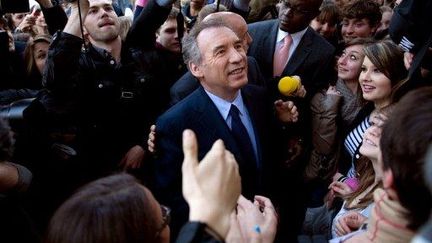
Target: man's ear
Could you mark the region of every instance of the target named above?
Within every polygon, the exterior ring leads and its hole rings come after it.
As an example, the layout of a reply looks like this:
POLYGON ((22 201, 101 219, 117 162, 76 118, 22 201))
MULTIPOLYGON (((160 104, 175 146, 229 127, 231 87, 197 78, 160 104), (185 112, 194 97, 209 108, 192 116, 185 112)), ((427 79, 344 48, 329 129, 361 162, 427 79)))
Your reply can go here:
POLYGON ((384 189, 389 189, 393 187, 394 181, 394 177, 392 171, 389 169, 385 169, 383 173, 383 185, 384 189))
POLYGON ((88 35, 89 33, 84 24, 83 25, 83 31, 84 35, 88 35))
POLYGON ((159 38, 160 34, 161 27, 157 29, 155 33, 156 38, 159 38))
POLYGON ((388 169, 383 172, 383 187, 387 193, 390 198, 394 200, 399 200, 398 194, 395 188, 394 181, 394 176, 391 170, 389 169, 388 169))
POLYGON ((83 35, 84 40, 85 40, 89 41, 90 39, 90 35, 88 31, 84 25, 83 26, 83 33, 84 37, 83 35))
POLYGON ((193 76, 194 76, 199 79, 203 77, 203 73, 201 69, 201 66, 191 62, 189 62, 188 65, 189 69, 193 76))

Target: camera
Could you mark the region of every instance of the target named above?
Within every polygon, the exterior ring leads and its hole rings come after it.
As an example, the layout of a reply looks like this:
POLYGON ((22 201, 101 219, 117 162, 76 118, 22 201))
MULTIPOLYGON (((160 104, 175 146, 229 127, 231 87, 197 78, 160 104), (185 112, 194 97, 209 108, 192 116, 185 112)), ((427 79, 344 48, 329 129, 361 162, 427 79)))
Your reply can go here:
POLYGON ((1 15, 5 13, 25 13, 30 11, 29 4, 29 0, 0 0, 0 13, 1 15))

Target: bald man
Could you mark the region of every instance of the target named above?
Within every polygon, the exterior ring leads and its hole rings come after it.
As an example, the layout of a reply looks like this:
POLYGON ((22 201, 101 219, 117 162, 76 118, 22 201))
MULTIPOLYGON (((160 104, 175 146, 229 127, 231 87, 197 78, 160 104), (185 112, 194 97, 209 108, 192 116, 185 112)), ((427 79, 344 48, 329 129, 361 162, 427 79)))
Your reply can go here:
MULTIPOLYGON (((247 24, 245 20, 239 15, 235 13, 231 12, 217 12, 207 15, 203 20, 203 22, 206 21, 218 19, 223 19, 224 22, 231 27, 238 37, 241 39, 247 53, 249 46, 252 42, 252 38, 249 34, 247 24)), ((171 105, 175 104, 190 94, 200 86, 199 82, 189 71, 181 77, 170 89, 171 105)), ((248 79, 250 84, 261 86, 265 87, 265 83, 263 77, 256 61, 253 57, 248 56, 248 79)))

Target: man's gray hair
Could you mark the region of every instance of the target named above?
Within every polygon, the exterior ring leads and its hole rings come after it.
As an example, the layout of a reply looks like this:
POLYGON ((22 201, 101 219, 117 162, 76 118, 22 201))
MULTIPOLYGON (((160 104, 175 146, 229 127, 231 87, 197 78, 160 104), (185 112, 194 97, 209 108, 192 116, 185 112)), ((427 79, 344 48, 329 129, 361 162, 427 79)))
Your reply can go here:
POLYGON ((203 30, 211 28, 217 28, 226 27, 232 30, 221 18, 216 18, 218 19, 207 20, 195 25, 189 33, 189 34, 184 37, 182 41, 183 53, 183 58, 185 63, 189 66, 189 63, 200 64, 202 60, 202 56, 199 49, 197 41, 198 36, 203 30))

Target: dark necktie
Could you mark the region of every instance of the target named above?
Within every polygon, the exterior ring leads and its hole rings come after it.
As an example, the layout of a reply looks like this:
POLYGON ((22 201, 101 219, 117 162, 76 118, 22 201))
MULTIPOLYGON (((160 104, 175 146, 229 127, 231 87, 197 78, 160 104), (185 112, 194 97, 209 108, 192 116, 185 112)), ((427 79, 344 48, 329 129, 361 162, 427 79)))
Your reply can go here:
POLYGON ((235 105, 231 105, 231 107, 229 113, 231 116, 231 127, 232 133, 241 151, 243 157, 249 162, 253 162, 256 167, 257 165, 255 157, 255 153, 248 133, 240 118, 239 114, 239 110, 235 105))

